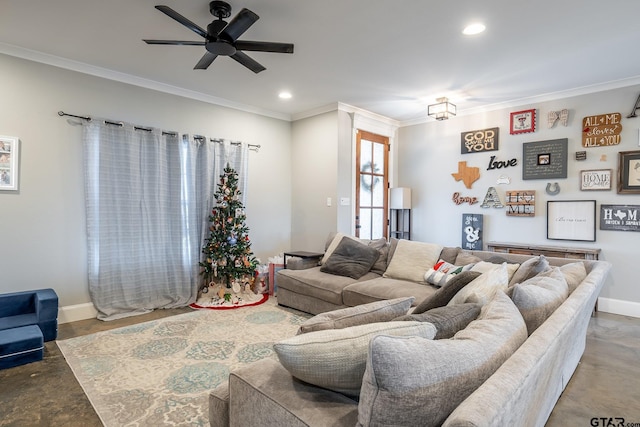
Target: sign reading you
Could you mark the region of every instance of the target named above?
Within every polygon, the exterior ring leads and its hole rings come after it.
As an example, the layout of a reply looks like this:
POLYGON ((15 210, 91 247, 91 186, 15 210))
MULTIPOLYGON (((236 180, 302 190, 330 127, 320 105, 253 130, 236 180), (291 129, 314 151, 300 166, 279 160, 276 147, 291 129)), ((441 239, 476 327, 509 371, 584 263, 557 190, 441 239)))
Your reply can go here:
POLYGON ((640 217, 639 213, 640 209, 640 205, 605 205, 601 205, 600 220, 600 230, 607 230, 634 231, 640 231, 640 217))
POLYGON ((620 132, 622 131, 621 118, 621 113, 611 113, 607 114, 583 117, 582 130, 582 147, 590 147, 611 146, 620 144, 621 140, 620 132))
POLYGON ((499 143, 498 139, 499 135, 499 127, 490 128, 465 132, 461 132, 461 154, 475 153, 479 152, 494 151, 499 150, 499 143))

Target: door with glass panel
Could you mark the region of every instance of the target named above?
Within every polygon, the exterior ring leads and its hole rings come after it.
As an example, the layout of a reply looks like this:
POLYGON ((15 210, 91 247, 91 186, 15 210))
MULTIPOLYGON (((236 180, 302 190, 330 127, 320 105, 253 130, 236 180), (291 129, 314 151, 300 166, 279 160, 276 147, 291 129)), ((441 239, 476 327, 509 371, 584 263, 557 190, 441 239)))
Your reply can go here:
POLYGON ((364 131, 358 130, 357 134, 356 157, 356 210, 355 214, 356 230, 356 236, 365 239, 375 239, 387 237, 388 160, 389 146, 389 138, 364 131))

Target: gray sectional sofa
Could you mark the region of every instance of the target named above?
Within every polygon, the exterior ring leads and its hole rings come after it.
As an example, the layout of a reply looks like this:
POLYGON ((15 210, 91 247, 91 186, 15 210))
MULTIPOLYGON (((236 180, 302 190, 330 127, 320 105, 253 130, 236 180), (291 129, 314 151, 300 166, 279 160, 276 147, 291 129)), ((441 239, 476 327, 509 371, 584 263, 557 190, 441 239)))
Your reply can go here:
MULTIPOLYGON (((332 331, 312 332, 296 336, 276 345, 281 360, 265 359, 231 373, 228 381, 209 393, 210 425, 215 426, 386 426, 397 425, 492 426, 544 426, 553 408, 576 368, 585 348, 586 331, 599 294, 611 266, 606 261, 579 261, 572 259, 536 257, 480 251, 469 251, 426 244, 413 251, 415 245, 394 241, 390 244, 366 241, 360 242, 385 253, 367 273, 357 278, 328 273, 326 265, 342 236, 329 240, 323 265, 299 270, 286 268, 278 273, 278 304, 315 314, 352 313, 356 309, 404 299, 412 306, 405 317, 409 317, 443 294, 451 282, 442 282, 440 289, 426 282, 427 266, 440 259, 460 266, 472 261, 477 266, 493 263, 500 266, 500 274, 508 274, 508 285, 497 291, 487 292, 486 286, 497 280, 497 269, 474 273, 483 285, 463 295, 464 286, 453 299, 482 306, 481 314, 451 338, 439 339, 382 332, 369 341, 360 395, 335 391, 330 385, 321 387, 292 376, 291 360, 307 368, 323 356, 314 354, 291 358, 281 349, 332 331), (525 266, 543 265, 544 271, 525 270, 525 266), (548 305, 545 298, 555 294, 556 305, 548 305), (574 274, 578 266, 584 273, 574 274), (532 298, 542 300, 531 305, 532 298)), ((350 326, 342 331, 356 330, 360 326, 350 326)))

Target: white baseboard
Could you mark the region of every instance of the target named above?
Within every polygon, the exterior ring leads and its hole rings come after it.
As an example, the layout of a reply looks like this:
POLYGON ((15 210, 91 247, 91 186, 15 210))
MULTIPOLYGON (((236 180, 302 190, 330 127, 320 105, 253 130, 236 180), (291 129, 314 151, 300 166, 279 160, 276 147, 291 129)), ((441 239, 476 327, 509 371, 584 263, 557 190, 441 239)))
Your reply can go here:
POLYGON ((640 303, 636 302, 627 301, 607 298, 600 297, 598 300, 598 311, 600 311, 614 314, 640 318, 640 303))
POLYGON ((58 316, 58 323, 60 324, 89 319, 97 317, 97 311, 92 303, 83 303, 74 305, 59 307, 58 316))

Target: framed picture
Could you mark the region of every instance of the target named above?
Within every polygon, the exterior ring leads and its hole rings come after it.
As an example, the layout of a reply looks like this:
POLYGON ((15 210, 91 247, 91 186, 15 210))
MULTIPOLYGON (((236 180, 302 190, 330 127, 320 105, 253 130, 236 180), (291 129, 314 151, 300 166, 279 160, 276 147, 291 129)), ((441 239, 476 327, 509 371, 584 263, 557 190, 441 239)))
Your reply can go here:
POLYGON ((580 171, 580 191, 586 191, 611 190, 611 181, 612 169, 600 169, 598 170, 584 170, 580 171))
POLYGON ((526 110, 515 112, 510 113, 510 134, 517 134, 533 132, 535 131, 536 111, 535 109, 529 109, 531 110, 526 110))
POLYGON ((580 200, 578 201, 547 201, 547 239, 554 240, 592 241, 596 241, 596 200, 580 200))
POLYGON ((0 136, 0 191, 18 191, 19 165, 19 139, 16 137, 0 136))
POLYGON ((640 194, 640 150, 632 151, 619 152, 618 179, 617 192, 620 194, 640 194))

